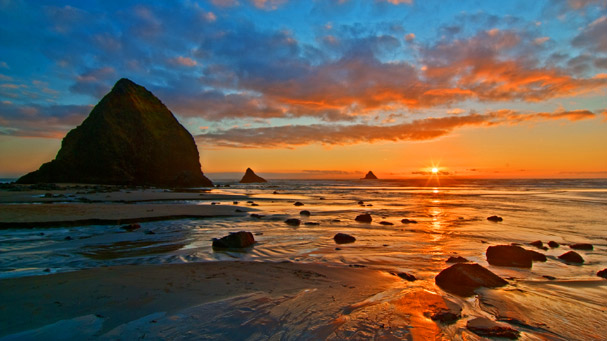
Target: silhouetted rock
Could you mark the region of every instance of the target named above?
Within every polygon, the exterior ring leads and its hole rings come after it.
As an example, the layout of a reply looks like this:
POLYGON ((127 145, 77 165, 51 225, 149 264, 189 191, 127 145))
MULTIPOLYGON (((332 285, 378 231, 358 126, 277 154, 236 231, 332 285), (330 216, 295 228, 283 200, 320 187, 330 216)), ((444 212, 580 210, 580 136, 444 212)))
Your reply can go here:
POLYGON ((441 289, 454 294, 465 297, 474 295, 475 290, 482 287, 492 288, 504 286, 507 282, 492 272, 478 264, 472 263, 459 263, 441 271, 435 278, 435 282, 441 289))
POLYGON ((536 241, 529 243, 531 246, 534 246, 541 249, 542 247, 543 249, 543 242, 539 240, 537 241, 536 241))
POLYGON ((549 247, 552 248, 557 248, 561 245, 560 244, 554 241, 549 241, 548 244, 549 247))
POLYGON ((266 180, 262 178, 255 174, 251 168, 247 168, 243 177, 240 181, 240 183, 263 183, 267 182, 266 180))
POLYGON ((526 250, 531 256, 532 257, 532 261, 546 262, 547 260, 546 256, 542 253, 531 250, 526 250))
POLYGON ((339 244, 352 243, 356 241, 356 238, 350 235, 343 233, 337 233, 333 238, 336 243, 339 244))
POLYGON ((415 276, 411 274, 405 272, 402 272, 398 273, 392 273, 392 274, 410 282, 417 280, 415 276))
POLYGON ((489 246, 486 251, 487 261, 492 265, 514 267, 531 268, 532 264, 532 254, 520 246, 506 245, 489 246))
POLYGON ((306 225, 317 226, 321 224, 317 222, 316 222, 307 222, 303 223, 306 225))
POLYGON ((213 238, 212 245, 213 248, 245 248, 254 244, 255 242, 252 232, 240 231, 239 232, 235 232, 221 238, 213 238))
POLYGON ((584 259, 579 254, 574 251, 570 251, 558 257, 560 259, 566 262, 571 263, 575 263, 580 264, 584 263, 584 259))
POLYGON ((607 279, 607 268, 602 270, 601 270, 597 272, 597 276, 607 279))
POLYGON ((373 173, 372 171, 369 171, 365 176, 363 179, 378 179, 373 173))
POLYGON ((465 263, 469 261, 465 258, 460 256, 455 257, 451 256, 447 259, 446 263, 465 263))
POLYGON ((370 214, 366 213, 364 214, 358 215, 355 219, 355 221, 361 222, 368 223, 372 222, 372 218, 370 214))
POLYGON ((494 222, 499 222, 503 221, 503 218, 498 216, 494 216, 496 215, 488 217, 487 216, 487 220, 494 222))
POLYGON ((311 214, 310 211, 306 210, 302 210, 301 212, 300 210, 300 215, 303 216, 308 216, 308 218, 311 214))
POLYGON ((480 336, 489 337, 515 339, 519 338, 520 332, 512 328, 505 324, 501 323, 497 323, 493 321, 483 317, 479 317, 468 321, 466 327, 471 331, 480 336))
POLYGON ((121 229, 128 231, 133 231, 138 229, 141 228, 140 224, 136 223, 131 224, 122 226, 121 225, 121 229))
POLYGON ((418 222, 416 220, 408 219, 402 219, 401 222, 405 224, 417 224, 418 222))
POLYGON ((39 169, 20 178, 17 183, 87 183, 168 187, 213 187, 211 181, 204 176, 201 169, 197 147, 192 136, 175 118, 165 105, 149 91, 127 79, 120 79, 113 88, 94 108, 81 125, 71 130, 63 139, 61 148, 54 160, 44 164, 39 169))
POLYGON ((394 225, 393 223, 385 221, 381 221, 380 223, 379 221, 379 224, 389 226, 394 225))
POLYGON ((295 201, 294 206, 303 206, 304 204, 300 202, 296 202, 295 201))
POLYGON ((572 244, 568 246, 572 249, 579 250, 593 250, 593 246, 592 244, 584 243, 575 243, 577 244, 572 244))
POLYGON ((293 226, 298 226, 302 223, 301 222, 299 219, 291 218, 286 220, 285 219, 285 223, 288 225, 293 226))

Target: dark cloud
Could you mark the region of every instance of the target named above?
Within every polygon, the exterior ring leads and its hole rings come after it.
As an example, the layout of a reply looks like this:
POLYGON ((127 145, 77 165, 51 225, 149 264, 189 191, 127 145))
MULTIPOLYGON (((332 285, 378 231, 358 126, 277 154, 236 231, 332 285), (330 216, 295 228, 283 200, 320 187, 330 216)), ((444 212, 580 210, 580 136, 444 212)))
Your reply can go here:
POLYGON ((63 138, 66 132, 80 124, 92 109, 92 106, 66 105, 60 105, 42 106, 38 105, 24 106, 20 106, 4 102, 0 102, 0 134, 7 135, 34 137, 40 137, 63 138))
POLYGON ((591 23, 579 34, 573 39, 572 44, 573 46, 586 48, 591 51, 600 52, 607 52, 607 34, 604 32, 607 32, 607 15, 604 15, 591 23))

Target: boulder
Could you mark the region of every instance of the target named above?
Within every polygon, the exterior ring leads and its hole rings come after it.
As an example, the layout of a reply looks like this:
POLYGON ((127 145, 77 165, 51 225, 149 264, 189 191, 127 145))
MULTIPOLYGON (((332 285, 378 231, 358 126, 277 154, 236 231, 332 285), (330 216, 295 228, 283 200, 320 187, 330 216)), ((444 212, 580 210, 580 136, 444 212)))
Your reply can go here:
POLYGON ((364 179, 363 177, 362 179, 372 180, 379 179, 372 173, 374 172, 370 171, 365 175, 364 179))
POLYGON ((547 260, 546 256, 542 253, 530 250, 527 250, 527 252, 531 255, 532 259, 532 261, 537 262, 535 261, 542 262, 546 262, 547 260))
POLYGON ((233 232, 228 235, 221 238, 213 238, 212 247, 221 249, 224 248, 245 248, 250 246, 254 244, 255 242, 253 234, 250 232, 242 231, 237 232, 233 232))
POLYGON ((267 182, 266 180, 262 178, 255 174, 253 170, 251 168, 247 168, 245 172, 245 173, 240 181, 240 183, 263 183, 267 182))
POLYGON ((300 202, 296 202, 295 201, 294 206, 304 206, 304 204, 300 202))
POLYGON ((537 241, 531 242, 530 245, 533 246, 534 246, 541 249, 542 247, 543 249, 543 242, 539 240, 537 241))
POLYGON ((572 249, 579 250, 593 250, 593 246, 592 244, 584 243, 575 243, 577 244, 572 244, 568 246, 572 249))
POLYGON ((549 247, 552 248, 557 248, 561 245, 560 244, 554 241, 549 241, 548 244, 549 247))
POLYGON ((494 222, 499 222, 503 221, 503 218, 495 215, 493 216, 487 217, 487 220, 494 222))
POLYGON ((343 233, 337 233, 333 238, 336 243, 339 244, 352 243, 356 241, 356 238, 350 235, 343 233))
POLYGON ((416 220, 408 219, 402 219, 401 222, 405 224, 417 224, 418 222, 416 220))
POLYGON ((301 212, 300 210, 300 214, 301 216, 305 216, 309 217, 311 215, 310 211, 306 210, 302 210, 301 212))
POLYGON ((604 269, 597 272, 597 276, 607 279, 607 268, 604 269))
POLYGON ((584 263, 584 259, 577 253, 574 251, 570 251, 558 257, 560 259, 566 262, 571 263, 575 263, 580 264, 584 263))
POLYGON ((503 279, 487 269, 478 264, 472 263, 461 263, 452 265, 448 268, 441 271, 435 278, 435 283, 443 290, 461 296, 466 297, 474 295, 475 290, 482 287, 493 288, 504 286, 508 283, 503 279))
POLYGON ((287 225, 294 226, 299 226, 301 224, 301 220, 300 219, 290 218, 291 219, 286 219, 285 222, 287 225))
POLYGON ((386 221, 382 221, 380 222, 379 223, 379 224, 389 226, 394 225, 393 223, 386 221))
POLYGON ((488 246, 486 253, 487 260, 491 265, 512 267, 531 268, 533 258, 530 252, 519 246, 507 245, 488 246))
POLYGON ((177 120, 165 105, 145 88, 123 78, 118 81, 111 90, 92 110, 87 118, 77 127, 67 133, 54 160, 44 164, 37 170, 21 177, 17 183, 84 183, 168 187, 212 187, 213 183, 202 174, 197 146, 192 136, 177 120))
POLYGON ((483 317, 479 317, 468 321, 466 327, 468 329, 476 334, 480 336, 492 338, 499 338, 516 339, 520 336, 520 332, 512 328, 505 324, 501 323, 497 323, 493 321, 483 317))
POLYGON ((392 273, 392 274, 401 278, 407 281, 411 282, 417 280, 415 276, 411 274, 405 272, 402 272, 398 273, 392 273))
POLYGON ((359 222, 370 223, 372 222, 372 218, 370 214, 366 213, 364 214, 358 215, 355 219, 355 221, 359 222))
POLYGON ((446 263, 464 263, 469 262, 466 258, 459 256, 455 257, 451 256, 447 259, 446 263))

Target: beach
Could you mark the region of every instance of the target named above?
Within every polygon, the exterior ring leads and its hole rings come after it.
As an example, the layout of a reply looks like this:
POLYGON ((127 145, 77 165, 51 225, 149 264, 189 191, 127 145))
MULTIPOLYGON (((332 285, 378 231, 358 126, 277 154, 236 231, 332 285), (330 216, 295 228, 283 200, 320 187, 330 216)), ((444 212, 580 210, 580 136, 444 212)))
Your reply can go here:
POLYGON ((494 182, 484 181, 425 186, 416 183, 381 181, 292 181, 245 185, 226 181, 227 186, 199 192, 135 188, 86 191, 79 189, 1 191, 0 316, 0 339, 90 339, 273 339, 482 339, 466 326, 474 318, 484 317, 518 331, 521 339, 595 339, 607 334, 607 281, 595 275, 607 265, 607 237, 604 233, 605 219, 599 210, 607 204, 607 192, 604 182, 494 182), (451 265, 445 262, 449 256, 461 256, 488 269, 508 281, 505 287, 477 289, 473 297, 461 297, 437 287, 434 277, 451 265), (548 259, 527 269, 489 265, 484 254, 488 246, 514 243, 544 253, 548 259), (219 250, 211 248, 211 240, 241 230, 252 232, 257 243, 243 250, 219 250), (591 242, 593 250, 577 251, 586 259, 584 265, 571 265, 557 259, 572 243, 591 242), (333 235, 344 232, 356 237, 354 244, 336 244, 333 235), (530 242, 556 240, 561 246, 544 250, 532 247, 530 242), (442 321, 434 316, 441 311, 453 311, 458 317, 453 321, 442 321), (355 216, 368 212, 374 219, 369 223, 356 222, 355 216), (496 213, 505 219, 497 224, 485 218, 496 213), (300 226, 285 225, 285 219, 300 219, 300 226), (398 275, 405 273, 414 276, 414 281, 398 275), (306 209, 311 216, 299 214, 306 209), (132 230, 124 227, 139 224, 132 230), (404 218, 416 221, 403 223, 404 218))

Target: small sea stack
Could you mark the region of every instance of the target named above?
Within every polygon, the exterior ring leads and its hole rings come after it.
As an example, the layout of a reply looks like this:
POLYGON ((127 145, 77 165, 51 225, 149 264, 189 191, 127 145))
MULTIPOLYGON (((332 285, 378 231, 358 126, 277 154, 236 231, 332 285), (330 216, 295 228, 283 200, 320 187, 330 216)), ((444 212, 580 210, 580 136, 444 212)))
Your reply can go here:
POLYGON ((369 171, 365 176, 365 177, 361 179, 368 180, 376 180, 378 179, 374 174, 372 171, 369 171))
POLYGON ((267 182, 266 180, 259 176, 255 174, 253 170, 251 168, 247 168, 243 177, 240 181, 240 183, 263 183, 267 182))

